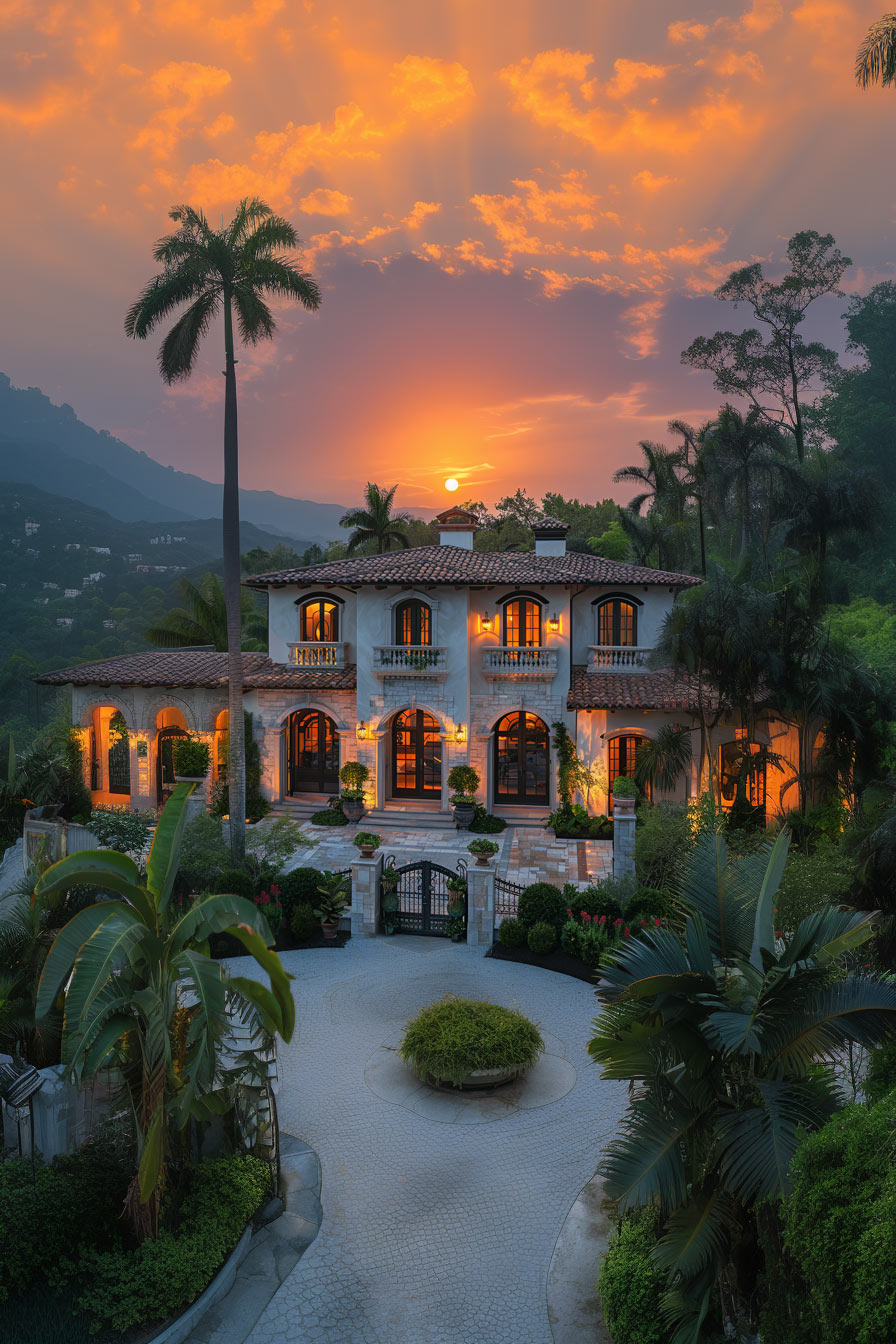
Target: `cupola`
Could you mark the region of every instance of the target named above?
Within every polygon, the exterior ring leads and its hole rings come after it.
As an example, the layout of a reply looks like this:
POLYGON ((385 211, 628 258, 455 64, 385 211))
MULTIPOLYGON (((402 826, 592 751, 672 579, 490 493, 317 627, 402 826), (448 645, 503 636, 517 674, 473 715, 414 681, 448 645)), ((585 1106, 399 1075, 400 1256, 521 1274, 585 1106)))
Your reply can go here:
POLYGON ((478 527, 478 519, 476 514, 459 506, 452 506, 437 515, 435 520, 439 527, 439 544, 460 547, 472 551, 474 534, 478 527))

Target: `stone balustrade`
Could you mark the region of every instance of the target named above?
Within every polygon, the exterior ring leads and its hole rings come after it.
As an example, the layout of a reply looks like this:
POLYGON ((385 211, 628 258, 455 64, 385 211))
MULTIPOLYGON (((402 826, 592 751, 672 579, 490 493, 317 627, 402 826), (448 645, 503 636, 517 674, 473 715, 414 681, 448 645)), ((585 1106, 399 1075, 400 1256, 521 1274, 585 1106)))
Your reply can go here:
POLYGON ((648 656, 653 651, 649 648, 637 646, 590 646, 588 672, 632 670, 648 671, 648 656))
POLYGON ((391 645, 387 646, 374 646, 372 650, 373 657, 372 670, 375 676, 380 677, 398 676, 405 677, 429 677, 444 678, 447 674, 447 648, 431 646, 391 645))
POLYGON ((557 673, 557 650, 548 647, 514 646, 499 646, 486 651, 483 656, 483 675, 490 680, 522 678, 529 679, 551 680, 557 673))
POLYGON ((288 644, 290 665, 305 668, 343 668, 345 664, 345 644, 341 642, 306 641, 288 644))

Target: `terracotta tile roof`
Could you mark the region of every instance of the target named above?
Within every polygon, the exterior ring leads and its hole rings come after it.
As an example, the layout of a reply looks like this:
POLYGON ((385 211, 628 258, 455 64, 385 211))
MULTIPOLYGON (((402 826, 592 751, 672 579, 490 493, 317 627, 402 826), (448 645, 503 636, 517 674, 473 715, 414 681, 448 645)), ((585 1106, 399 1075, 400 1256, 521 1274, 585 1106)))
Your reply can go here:
MULTIPOLYGON (((192 650, 155 650, 149 652, 115 657, 45 673, 33 678, 40 683, 50 685, 68 684, 109 686, 120 685, 216 688, 227 684, 227 657, 226 653, 192 650)), ((242 654, 245 689, 335 689, 354 690, 356 686, 356 669, 352 664, 340 669, 318 669, 294 668, 273 663, 264 653, 246 653, 242 654)))
POLYGON ((681 588, 699 584, 701 580, 692 576, 609 560, 584 553, 570 552, 560 556, 541 556, 531 552, 486 552, 445 545, 429 545, 373 556, 351 558, 252 576, 245 580, 248 586, 261 588, 287 586, 419 584, 425 585, 542 584, 652 585, 681 588))
POLYGON ((573 665, 572 680, 567 702, 567 709, 652 709, 672 711, 689 711, 695 707, 696 699, 693 678, 669 668, 646 672, 605 672, 589 673, 586 665, 573 665))

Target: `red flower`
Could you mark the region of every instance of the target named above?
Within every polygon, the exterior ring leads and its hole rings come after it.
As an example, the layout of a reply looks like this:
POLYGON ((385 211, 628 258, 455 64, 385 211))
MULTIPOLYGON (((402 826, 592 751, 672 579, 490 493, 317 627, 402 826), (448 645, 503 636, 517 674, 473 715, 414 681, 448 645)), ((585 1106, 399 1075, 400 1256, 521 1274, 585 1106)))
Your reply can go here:
POLYGON ((571 908, 567 908, 566 913, 569 918, 572 918, 572 912, 571 908))
POLYGON ((629 926, 625 926, 624 931, 624 937, 628 938, 630 935, 630 930, 629 926))
POLYGON ((257 899, 257 903, 264 905, 270 904, 270 896, 266 891, 262 891, 257 899))
POLYGON ((270 889, 270 894, 274 896, 280 896, 280 888, 276 885, 272 885, 270 889))
POLYGON ((640 923, 641 927, 645 927, 647 922, 646 919, 641 919, 640 923))
POLYGON ((604 915, 600 917, 599 921, 599 925, 603 926, 606 922, 607 917, 604 915))
POLYGON ((656 927, 660 927, 662 922, 660 918, 655 918, 654 921, 654 926, 656 927))
POLYGON ((614 928, 617 928, 622 925, 623 922, 621 918, 617 918, 614 922, 614 928))

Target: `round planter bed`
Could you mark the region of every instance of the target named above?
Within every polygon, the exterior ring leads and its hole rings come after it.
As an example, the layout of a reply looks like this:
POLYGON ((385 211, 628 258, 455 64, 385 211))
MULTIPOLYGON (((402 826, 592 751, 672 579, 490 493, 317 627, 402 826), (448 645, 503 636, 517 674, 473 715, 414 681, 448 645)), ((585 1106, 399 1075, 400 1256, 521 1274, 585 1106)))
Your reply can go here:
POLYGON ((458 1092, 479 1092, 508 1084, 535 1064, 544 1049, 544 1043, 536 1025, 515 1010, 491 1003, 458 998, 449 994, 442 1000, 428 1005, 408 1025, 398 1053, 423 1082, 437 1089, 458 1092))
POLYGON ((505 1085, 520 1077, 525 1070, 520 1068, 476 1069, 467 1074, 459 1084, 427 1074, 425 1081, 431 1086, 441 1090, 448 1090, 458 1092, 474 1092, 505 1085))

